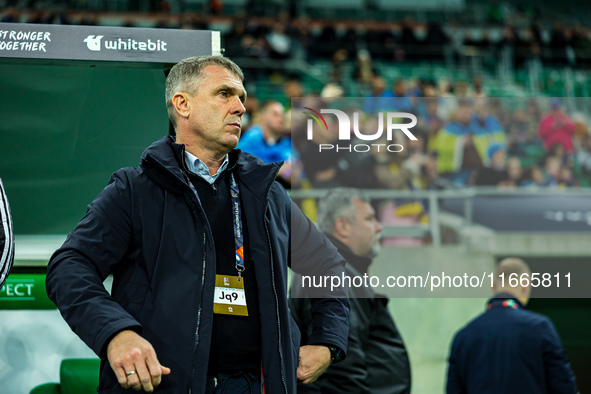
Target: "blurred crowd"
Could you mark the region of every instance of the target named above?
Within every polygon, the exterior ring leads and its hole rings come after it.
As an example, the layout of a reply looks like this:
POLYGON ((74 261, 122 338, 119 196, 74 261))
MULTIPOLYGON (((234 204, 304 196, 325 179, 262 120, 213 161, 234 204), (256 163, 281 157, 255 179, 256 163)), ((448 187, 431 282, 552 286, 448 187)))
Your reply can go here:
POLYGON ((346 186, 370 189, 423 190, 438 188, 473 186, 528 187, 542 186, 555 187, 590 186, 591 174, 591 137, 587 129, 588 119, 583 113, 569 114, 560 98, 487 98, 479 78, 475 78, 471 85, 463 81, 452 86, 446 81, 410 81, 398 79, 389 83, 375 74, 371 81, 372 94, 362 99, 344 98, 342 88, 335 84, 327 84, 320 97, 308 97, 297 79, 285 83, 284 92, 287 97, 304 97, 293 102, 295 107, 286 108, 279 102, 275 102, 272 120, 267 109, 270 102, 266 101, 260 109, 255 97, 249 97, 247 104, 247 123, 244 135, 248 136, 250 126, 255 124, 273 136, 268 144, 261 140, 262 145, 273 146, 282 138, 291 138, 293 155, 290 159, 290 165, 298 167, 297 171, 290 171, 291 181, 299 185, 303 181, 315 188, 346 186), (339 127, 333 115, 323 115, 327 125, 326 132, 314 132, 312 141, 308 138, 306 122, 310 118, 304 109, 336 108, 349 113, 360 112, 358 129, 365 134, 375 134, 381 112, 408 112, 417 116, 418 124, 411 130, 418 140, 411 140, 402 132, 397 132, 390 141, 384 131, 380 140, 370 142, 357 139, 351 130, 351 141, 340 141, 338 134, 339 127), (345 149, 319 151, 319 144, 344 144, 374 144, 364 152, 351 152, 345 149), (405 148, 393 154, 384 148, 378 149, 378 144, 399 144, 405 148))
MULTIPOLYGON (((507 18, 501 6, 493 1, 486 11, 486 23, 481 27, 466 26, 451 22, 443 25, 437 22, 420 22, 409 16, 397 21, 389 22, 317 19, 312 20, 303 15, 293 18, 294 13, 287 10, 279 11, 274 18, 253 16, 251 10, 256 9, 255 5, 244 7, 250 12, 238 11, 232 15, 218 15, 218 8, 223 6, 223 1, 211 3, 211 7, 206 13, 189 11, 176 14, 171 12, 171 1, 150 1, 147 10, 158 11, 152 14, 130 13, 126 18, 114 19, 102 11, 68 11, 69 7, 73 8, 78 2, 66 2, 65 6, 55 10, 33 7, 25 12, 14 6, 7 7, 0 15, 0 22, 50 23, 92 25, 105 23, 112 24, 114 20, 120 20, 120 25, 165 28, 196 29, 207 29, 213 24, 218 29, 222 30, 226 55, 234 58, 269 59, 281 60, 298 58, 310 61, 322 59, 335 61, 335 57, 353 60, 361 49, 366 51, 372 59, 397 63, 423 61, 469 61, 477 56, 492 65, 502 56, 511 60, 516 67, 521 67, 532 61, 539 61, 547 65, 582 67, 591 65, 591 28, 578 23, 557 22, 553 25, 543 24, 537 19, 538 13, 533 10, 516 13, 517 17, 507 18)), ((127 9, 142 9, 133 2, 127 2, 127 9)))
MULTIPOLYGON (((292 132, 294 157, 288 159, 285 184, 306 182, 311 187, 346 186, 367 188, 426 189, 443 186, 588 186, 591 173, 591 143, 585 115, 568 113, 559 99, 489 99, 481 77, 475 76, 472 81, 436 79, 405 79, 387 80, 381 75, 379 64, 401 64, 420 61, 434 62, 483 54, 497 58, 501 53, 513 56, 517 65, 536 60, 568 65, 586 65, 591 59, 591 29, 580 24, 541 26, 536 9, 523 9, 508 18, 506 6, 492 0, 485 11, 486 28, 467 29, 454 23, 446 25, 418 22, 409 17, 397 22, 314 20, 301 16, 295 19, 289 10, 278 12, 275 18, 253 17, 242 12, 219 19, 219 7, 224 2, 212 2, 207 13, 186 12, 178 14, 171 13, 171 2, 157 1, 147 3, 150 11, 160 11, 150 15, 152 26, 157 28, 208 29, 214 22, 217 30, 222 24, 224 54, 241 63, 241 59, 290 61, 297 58, 309 61, 328 60, 331 65, 329 75, 323 76, 327 84, 319 91, 306 91, 298 77, 292 78, 282 71, 279 79, 284 81, 283 97, 277 99, 282 108, 257 101, 257 90, 251 90, 246 105, 245 136, 250 126, 257 126, 260 136, 251 141, 273 145, 292 132), (361 127, 371 130, 377 129, 376 113, 382 110, 396 110, 413 113, 418 117, 418 125, 413 129, 418 139, 412 142, 403 135, 394 136, 405 149, 398 153, 372 150, 353 154, 341 152, 317 154, 317 142, 304 139, 301 108, 291 108, 290 98, 307 96, 337 97, 362 96, 366 98, 360 109, 365 113, 361 127), (354 91, 346 90, 344 80, 353 80, 354 91), (274 120, 266 120, 268 111, 274 114, 274 120)), ((33 6, 27 11, 11 6, 0 12, 0 21, 91 25, 104 24, 101 18, 108 14, 89 11, 70 11, 79 2, 68 2, 58 12, 33 6)), ((246 67, 247 80, 268 79, 272 69, 246 67)), ((138 26, 142 13, 120 18, 122 26, 138 26)), ((328 144, 337 137, 328 133, 314 133, 315 137, 328 144)), ((331 104, 312 101, 307 107, 321 108, 331 104)), ((139 2, 127 2, 130 9, 142 9, 139 2)))

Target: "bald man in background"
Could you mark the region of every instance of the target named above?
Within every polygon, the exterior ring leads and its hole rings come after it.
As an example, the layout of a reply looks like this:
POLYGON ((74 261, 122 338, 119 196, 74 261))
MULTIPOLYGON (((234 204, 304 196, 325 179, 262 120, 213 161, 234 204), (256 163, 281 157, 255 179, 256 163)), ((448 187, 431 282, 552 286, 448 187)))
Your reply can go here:
POLYGON ((555 328, 550 320, 545 316, 525 310, 531 291, 529 280, 526 287, 522 286, 521 275, 526 274, 531 278, 531 272, 528 266, 523 260, 515 258, 506 258, 499 263, 496 269, 493 287, 494 296, 488 302, 486 311, 457 333, 453 341, 450 353, 446 394, 500 394, 548 393, 573 394, 577 393, 575 378, 555 328), (513 273, 518 278, 516 287, 511 287, 509 279, 513 273), (500 279, 504 274, 504 282, 500 279))

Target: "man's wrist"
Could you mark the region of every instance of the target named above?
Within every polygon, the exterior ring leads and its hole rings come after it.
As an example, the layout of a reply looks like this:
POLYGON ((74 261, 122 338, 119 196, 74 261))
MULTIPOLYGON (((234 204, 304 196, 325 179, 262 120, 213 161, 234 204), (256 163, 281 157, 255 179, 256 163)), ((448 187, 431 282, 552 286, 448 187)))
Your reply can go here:
POLYGON ((343 350, 336 346, 332 345, 324 345, 329 349, 331 357, 331 362, 333 363, 337 363, 343 360, 344 358, 344 354, 343 350))

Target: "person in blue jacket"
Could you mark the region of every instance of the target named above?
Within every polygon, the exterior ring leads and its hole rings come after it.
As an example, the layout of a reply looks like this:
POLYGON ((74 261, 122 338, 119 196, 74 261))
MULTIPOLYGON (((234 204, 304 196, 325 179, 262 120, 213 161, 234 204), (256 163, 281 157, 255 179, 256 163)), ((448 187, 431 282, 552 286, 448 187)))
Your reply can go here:
POLYGON ((102 358, 98 393, 124 393, 129 389, 169 393, 296 393, 296 383, 311 383, 335 360, 345 357, 348 326, 348 301, 345 288, 337 288, 332 297, 313 300, 315 336, 308 346, 300 347, 300 334, 287 308, 287 267, 313 275, 343 275, 345 261, 274 180, 282 163, 268 164, 237 149, 246 95, 241 68, 222 56, 186 58, 172 68, 166 82, 166 105, 177 137, 166 136, 145 149, 138 168, 124 168, 114 173, 106 187, 89 206, 86 214, 49 261, 46 290, 73 331, 102 358), (110 295, 101 284, 109 274, 113 274, 113 287, 110 295))
POLYGON ((525 306, 529 299, 531 288, 530 283, 521 280, 522 275, 526 275, 533 281, 530 269, 523 260, 515 258, 506 258, 497 265, 493 289, 496 295, 487 303, 487 310, 457 333, 451 346, 447 379, 446 394, 522 394, 526 393, 567 394, 577 394, 575 378, 555 328, 550 320, 545 316, 526 310, 525 306))
POLYGON ((279 180, 287 184, 291 184, 292 168, 292 143, 291 139, 285 132, 285 122, 284 107, 279 101, 268 100, 261 103, 258 119, 258 124, 254 125, 243 134, 239 142, 238 147, 242 152, 247 152, 261 159, 266 163, 281 162, 285 162, 278 174, 279 180))
POLYGON ((258 124, 253 126, 243 134, 239 142, 238 147, 241 151, 250 153, 267 163, 286 161, 291 158, 291 140, 284 132, 285 124, 284 107, 279 101, 268 100, 261 103, 258 120, 258 124))

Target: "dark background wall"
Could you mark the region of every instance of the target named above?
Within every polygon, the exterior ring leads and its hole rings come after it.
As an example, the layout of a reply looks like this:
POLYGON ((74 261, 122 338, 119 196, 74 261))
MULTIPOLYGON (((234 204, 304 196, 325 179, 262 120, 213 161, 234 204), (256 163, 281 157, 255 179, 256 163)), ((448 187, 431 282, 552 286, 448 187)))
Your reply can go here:
POLYGON ((162 70, 142 68, 86 67, 0 64, 0 176, 3 180, 10 201, 16 234, 66 234, 72 229, 86 211, 86 207, 108 182, 111 173, 124 166, 138 166, 141 152, 155 140, 168 133, 168 121, 164 99, 164 74, 162 70))

